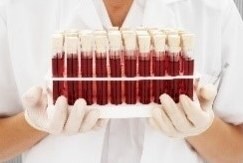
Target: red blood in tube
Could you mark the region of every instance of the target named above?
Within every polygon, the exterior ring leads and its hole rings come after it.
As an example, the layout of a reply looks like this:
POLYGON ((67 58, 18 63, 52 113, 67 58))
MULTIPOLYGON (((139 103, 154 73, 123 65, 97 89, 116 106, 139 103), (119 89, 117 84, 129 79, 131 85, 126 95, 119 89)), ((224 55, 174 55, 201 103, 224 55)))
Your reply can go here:
MULTIPOLYGON (((165 76, 165 66, 164 53, 158 54, 161 56, 156 57, 155 55, 153 58, 153 70, 154 76, 165 76)), ((160 95, 161 95, 165 92, 164 87, 164 81, 162 80, 156 80, 154 81, 153 82, 153 90, 154 102, 160 104, 160 98, 159 100, 160 95)))
MULTIPOLYGON (((87 52, 83 52, 81 55, 81 69, 82 77, 92 77, 93 75, 93 66, 92 53, 88 54, 83 54, 86 53, 87 52)), ((82 98, 84 98, 86 100, 88 105, 92 105, 93 103, 93 82, 91 81, 83 81, 81 82, 82 86, 82 92, 81 90, 82 98)))
MULTIPOLYGON (((108 82, 106 81, 99 81, 95 82, 97 83, 97 104, 102 105, 106 105, 108 102, 108 82)), ((96 76, 99 77, 107 77, 108 74, 107 69, 107 61, 106 57, 100 57, 96 57, 96 76)), ((97 55, 99 56, 99 54, 97 55)))
MULTIPOLYGON (((170 58, 169 51, 165 51, 164 65, 165 67, 165 75, 168 75, 166 76, 170 75, 171 71, 170 62, 170 58)), ((172 94, 172 89, 171 84, 172 86, 173 82, 172 80, 164 80, 163 83, 163 93, 165 93, 171 96, 172 94)))
MULTIPOLYGON (((64 63, 65 65, 64 59, 65 61, 64 57, 64 53, 62 53, 58 58, 58 77, 64 77, 64 63)), ((59 96, 63 95, 66 96, 65 87, 65 82, 63 81, 59 81, 59 96)))
POLYGON ((170 58, 169 53, 167 50, 165 53, 165 69, 166 75, 169 75, 170 69, 169 64, 170 58))
MULTIPOLYGON (((78 77, 79 70, 78 55, 73 55, 73 64, 72 62, 73 66, 73 72, 72 77, 78 77)), ((79 82, 77 81, 73 81, 73 91, 74 89, 73 94, 73 99, 74 97, 73 102, 74 104, 76 100, 79 99, 79 91, 80 93, 79 82)))
MULTIPOLYGON (((77 54, 72 54, 67 57, 67 77, 78 77, 78 59, 77 54)), ((79 85, 78 83, 80 82, 74 81, 67 81, 68 97, 68 103, 69 105, 73 105, 78 98, 79 98, 79 93, 78 95, 79 89, 79 85)))
MULTIPOLYGON (((139 94, 140 102, 143 104, 149 104, 151 101, 151 82, 148 80, 141 80, 143 81, 139 81, 139 94)), ((148 76, 152 75, 150 74, 151 72, 150 67, 151 69, 151 64, 150 57, 146 58, 140 57, 139 60, 139 75, 142 76, 148 76)))
MULTIPOLYGON (((69 105, 73 105, 74 103, 74 88, 73 81, 67 81, 67 88, 68 92, 67 90, 68 99, 68 103, 69 105)), ((73 63, 73 60, 72 55, 69 55, 67 58, 67 77, 73 77, 73 65, 72 67, 73 63)))
MULTIPOLYGON (((52 73, 53 77, 58 77, 58 60, 57 56, 56 56, 52 58, 52 73)), ((59 96, 59 81, 53 81, 53 102, 54 104, 59 96)))
MULTIPOLYGON (((111 81, 111 103, 114 104, 121 104, 122 102, 122 82, 120 81, 111 81)), ((110 57, 111 77, 121 77, 121 60, 120 56, 121 56, 121 52, 119 52, 120 54, 119 56, 115 57, 115 56, 110 57)))
MULTIPOLYGON (((64 54, 56 54, 56 56, 52 58, 52 71, 53 77, 63 77, 64 73, 64 54)), ((63 81, 53 81, 53 103, 55 103, 58 97, 62 95, 65 95, 65 86, 63 81)))
MULTIPOLYGON (((124 63, 125 71, 125 76, 128 77, 136 77, 137 73, 137 59, 136 54, 127 54, 131 52, 126 52, 125 57, 124 63)), ((125 81, 125 102, 128 104, 136 104, 137 102, 137 82, 135 81, 125 81)))
MULTIPOLYGON (((193 75, 194 73, 194 60, 189 58, 184 58, 183 63, 184 67, 183 65, 184 71, 184 75, 193 75)), ((186 95, 192 99, 193 99, 193 79, 186 79, 185 81, 186 93, 187 91, 186 95)))
MULTIPOLYGON (((169 53, 167 57, 166 58, 167 61, 166 62, 168 63, 167 70, 168 75, 172 76, 176 76, 179 75, 180 68, 179 59, 178 61, 175 57, 175 55, 178 55, 174 53, 169 53)), ((176 91, 177 87, 177 85, 175 90, 175 85, 176 85, 179 83, 175 80, 171 80, 169 81, 165 81, 169 83, 166 84, 167 89, 166 87, 167 92, 168 90, 167 94, 174 100, 176 100, 175 94, 178 94, 177 89, 176 91)))
MULTIPOLYGON (((170 56, 171 54, 170 66, 172 67, 171 70, 170 75, 172 76, 176 76, 180 75, 180 64, 179 53, 171 53, 170 56)), ((173 82, 173 86, 171 92, 171 96, 176 103, 180 102, 179 101, 180 87, 180 81, 181 83, 180 79, 174 79, 173 82)))

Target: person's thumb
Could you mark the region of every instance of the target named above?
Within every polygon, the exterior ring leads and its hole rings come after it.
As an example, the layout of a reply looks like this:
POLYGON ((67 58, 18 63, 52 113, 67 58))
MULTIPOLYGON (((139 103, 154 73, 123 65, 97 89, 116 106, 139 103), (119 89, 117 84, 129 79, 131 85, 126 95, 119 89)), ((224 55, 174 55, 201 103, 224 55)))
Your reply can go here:
POLYGON ((199 87, 197 92, 199 101, 200 101, 200 106, 201 104, 202 109, 206 110, 208 108, 212 106, 214 101, 217 94, 217 90, 215 86, 211 84, 206 84, 208 85, 201 86, 199 87))
POLYGON ((41 103, 43 90, 42 87, 34 86, 36 87, 33 87, 26 92, 23 96, 22 98, 22 102, 25 108, 26 107, 33 107, 40 104, 41 103))

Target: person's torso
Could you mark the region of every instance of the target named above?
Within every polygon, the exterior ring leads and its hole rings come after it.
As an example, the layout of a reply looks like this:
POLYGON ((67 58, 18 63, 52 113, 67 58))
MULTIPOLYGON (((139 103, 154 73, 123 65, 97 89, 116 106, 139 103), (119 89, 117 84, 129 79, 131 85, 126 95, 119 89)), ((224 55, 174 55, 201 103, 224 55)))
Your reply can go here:
MULTIPOLYGON (((81 17, 80 24, 81 28, 89 28, 89 19, 92 19, 89 9, 91 1, 87 0, 82 0, 84 5, 80 5, 80 10, 76 7, 80 2, 73 0, 68 2, 55 0, 44 0, 40 1, 23 0, 10 3, 8 10, 7 22, 13 69, 19 94, 22 94, 32 86, 38 84, 43 83, 47 72, 51 68, 49 63, 51 58, 50 47, 50 42, 51 34, 71 19, 74 11, 87 11, 87 15, 81 17)), ((154 2, 150 0, 149 4, 145 5, 145 11, 141 25, 150 27, 169 26, 171 21, 171 26, 187 29, 197 35, 196 48, 194 52, 198 71, 204 73, 211 75, 216 74, 221 70, 221 40, 220 36, 221 20, 220 13, 221 11, 216 2, 209 2, 206 0, 196 0, 198 1, 189 0, 174 2, 163 4, 158 0, 154 2)), ((62 136, 50 136, 40 142, 26 153, 25 158, 25 163, 62 162, 81 162, 98 163, 102 156, 103 146, 103 142, 105 134, 105 129, 100 131, 68 137, 62 136)), ((186 162, 196 162, 200 160, 197 155, 184 140, 174 140, 154 131, 148 127, 144 120, 130 120, 123 123, 123 129, 132 128, 127 139, 134 145, 133 147, 141 151, 141 163, 176 162, 183 160, 189 160, 186 162), (142 148, 138 141, 133 141, 136 136, 144 141, 142 148), (140 131, 136 125, 145 126, 145 130, 140 131), (138 137, 141 132, 144 132, 142 137, 138 137), (157 152, 161 153, 159 157, 157 152)), ((119 128, 113 127, 114 130, 110 131, 110 136, 117 136, 119 128)), ((123 157, 130 157, 121 153, 120 158, 113 162, 124 162, 123 157)), ((119 142, 116 144, 119 149, 119 142)))

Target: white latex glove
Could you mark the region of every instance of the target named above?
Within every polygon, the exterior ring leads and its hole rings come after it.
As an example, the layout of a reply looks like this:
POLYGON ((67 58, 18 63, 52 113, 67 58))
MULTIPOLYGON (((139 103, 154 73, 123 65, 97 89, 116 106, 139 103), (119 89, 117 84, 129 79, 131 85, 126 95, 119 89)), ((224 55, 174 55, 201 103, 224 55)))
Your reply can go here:
POLYGON ((25 109, 25 118, 28 123, 33 127, 38 130, 57 135, 62 134, 72 135, 75 134, 90 131, 90 130, 100 128, 104 126, 107 120, 99 120, 99 110, 86 110, 86 101, 82 99, 77 100, 73 106, 68 106, 66 98, 62 96, 58 98, 55 105, 48 106, 48 96, 46 92, 40 87, 32 87, 28 92, 24 94, 22 101, 25 109))
POLYGON ((152 113, 152 118, 148 120, 152 126, 160 130, 168 136, 176 138, 184 138, 198 135, 204 132, 212 125, 214 118, 214 113, 212 109, 212 106, 217 92, 215 87, 212 85, 207 85, 197 89, 197 96, 194 102, 188 97, 181 94, 179 103, 177 104, 167 95, 165 94, 160 97, 161 103, 161 108, 155 108, 152 113))

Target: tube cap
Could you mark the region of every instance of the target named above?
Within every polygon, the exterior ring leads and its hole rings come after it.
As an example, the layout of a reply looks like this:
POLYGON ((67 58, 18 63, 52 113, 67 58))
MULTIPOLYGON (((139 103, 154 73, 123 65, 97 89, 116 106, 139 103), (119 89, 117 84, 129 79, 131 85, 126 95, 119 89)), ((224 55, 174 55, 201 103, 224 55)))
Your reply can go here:
POLYGON ((138 37, 139 49, 141 53, 146 53, 150 52, 151 42, 151 38, 148 34, 146 35, 138 35, 138 37))
POLYGON ((136 32, 132 30, 126 30, 128 31, 123 31, 123 36, 125 48, 128 52, 129 51, 136 50, 137 49, 137 45, 136 32))
POLYGON ((53 50, 52 48, 53 52, 53 55, 56 55, 57 53, 61 53, 63 52, 64 38, 63 34, 59 33, 55 33, 57 34, 53 34, 52 37, 52 44, 53 50))
POLYGON ((65 37, 65 52, 67 55, 70 54, 74 54, 74 55, 78 54, 79 45, 79 41, 78 37, 72 37, 68 36, 70 37, 65 37))
POLYGON ((172 35, 168 35, 168 41, 169 49, 171 52, 175 52, 176 53, 180 51, 181 49, 180 44, 181 40, 180 42, 180 36, 176 34, 170 34, 172 35))
POLYGON ((106 53, 108 49, 108 39, 106 35, 96 35, 95 38, 96 51, 99 53, 106 53))
POLYGON ((195 35, 191 33, 185 33, 187 34, 183 34, 181 35, 182 41, 182 45, 183 49, 193 49, 195 40, 195 35))
POLYGON ((116 51, 121 50, 122 44, 121 33, 118 31, 109 31, 108 34, 110 46, 110 50, 112 50, 116 51))

